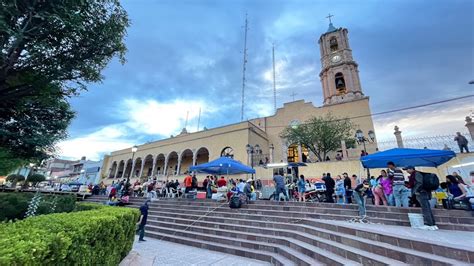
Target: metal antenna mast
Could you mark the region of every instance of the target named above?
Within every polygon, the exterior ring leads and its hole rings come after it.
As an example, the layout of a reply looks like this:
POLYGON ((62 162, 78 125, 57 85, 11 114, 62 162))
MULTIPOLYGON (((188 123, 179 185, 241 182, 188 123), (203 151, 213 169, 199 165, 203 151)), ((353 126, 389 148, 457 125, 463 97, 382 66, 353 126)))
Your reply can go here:
POLYGON ((186 129, 187 128, 189 113, 189 111, 187 111, 186 117, 185 124, 184 128, 186 129))
POLYGON ((244 115, 245 97, 245 84, 246 80, 245 75, 246 71, 247 55, 247 39, 248 25, 247 14, 246 12, 245 23, 245 30, 244 41, 243 60, 243 68, 242 87, 242 97, 241 102, 242 100, 241 107, 241 121, 245 120, 244 119, 244 115))
POLYGON ((200 122, 201 114, 201 106, 199 109, 199 113, 197 127, 197 131, 199 131, 200 122))
POLYGON ((276 79, 275 62, 275 54, 274 43, 272 46, 272 52, 273 70, 273 92, 274 108, 275 114, 277 109, 276 98, 276 79))

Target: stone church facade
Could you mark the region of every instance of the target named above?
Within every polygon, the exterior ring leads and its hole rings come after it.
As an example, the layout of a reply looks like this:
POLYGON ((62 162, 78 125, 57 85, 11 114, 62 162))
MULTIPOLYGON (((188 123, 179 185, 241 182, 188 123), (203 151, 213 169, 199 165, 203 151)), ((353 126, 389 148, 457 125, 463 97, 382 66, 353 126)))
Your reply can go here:
MULTIPOLYGON (((314 116, 323 116, 329 113, 337 117, 350 118, 359 130, 368 138, 369 132, 374 131, 368 97, 364 95, 359 77, 358 66, 352 55, 352 51, 349 45, 348 30, 344 28, 335 28, 331 22, 327 32, 321 35, 318 42, 320 49, 322 68, 319 75, 321 81, 324 99, 322 106, 315 106, 310 102, 302 100, 286 103, 271 116, 258 118, 247 121, 187 134, 185 128, 180 135, 166 139, 140 145, 132 159, 132 152, 130 148, 113 152, 104 158, 103 174, 107 180, 113 180, 117 178, 156 177, 160 179, 180 177, 188 170, 190 166, 210 161, 222 156, 229 156, 246 164, 252 164, 256 166, 263 163, 284 162, 299 162, 316 163, 316 157, 310 153, 306 147, 293 143, 288 143, 279 136, 285 127, 302 123, 314 116)), ((341 142, 341 149, 330 155, 332 161, 337 152, 343 155, 344 160, 359 159, 359 153, 364 148, 360 145, 354 149, 348 149, 341 142)), ((366 149, 370 154, 376 150, 377 145, 374 141, 366 144, 366 149)))

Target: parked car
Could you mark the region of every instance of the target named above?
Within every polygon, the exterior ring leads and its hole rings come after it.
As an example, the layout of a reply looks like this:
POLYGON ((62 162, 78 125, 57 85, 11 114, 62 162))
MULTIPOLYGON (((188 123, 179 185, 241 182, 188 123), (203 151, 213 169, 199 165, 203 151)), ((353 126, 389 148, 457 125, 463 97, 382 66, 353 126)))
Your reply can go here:
POLYGON ((62 186, 61 184, 60 191, 67 192, 71 192, 72 190, 70 186, 66 184, 63 184, 62 186))

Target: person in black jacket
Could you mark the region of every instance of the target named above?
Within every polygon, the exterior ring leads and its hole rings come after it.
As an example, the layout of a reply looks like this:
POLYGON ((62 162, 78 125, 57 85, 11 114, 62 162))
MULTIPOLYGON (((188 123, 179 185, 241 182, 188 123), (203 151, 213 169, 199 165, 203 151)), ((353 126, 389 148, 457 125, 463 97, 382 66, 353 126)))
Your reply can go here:
POLYGON ((352 187, 351 180, 348 175, 347 173, 343 173, 344 179, 344 184, 346 200, 348 204, 352 204, 352 196, 353 192, 352 187))
POLYGON ((330 203, 334 203, 333 194, 334 194, 335 182, 332 178, 330 173, 327 173, 326 176, 323 177, 323 180, 325 184, 326 188, 326 193, 325 191, 326 197, 326 202, 330 203))

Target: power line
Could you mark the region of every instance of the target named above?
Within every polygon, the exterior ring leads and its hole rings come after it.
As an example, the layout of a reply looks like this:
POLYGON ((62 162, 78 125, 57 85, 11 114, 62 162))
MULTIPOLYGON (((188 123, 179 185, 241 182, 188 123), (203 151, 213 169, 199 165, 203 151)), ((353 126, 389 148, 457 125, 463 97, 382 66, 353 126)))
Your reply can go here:
MULTIPOLYGON (((333 120, 335 122, 349 119, 349 120, 367 117, 385 114, 390 113, 394 113, 409 110, 435 105, 439 104, 444 103, 455 101, 472 97, 474 97, 474 94, 470 95, 468 95, 449 99, 443 100, 438 101, 424 104, 407 107, 385 111, 380 112, 367 115, 363 115, 351 117, 344 118, 333 120)), ((283 127, 285 128, 289 126, 287 125, 280 125, 276 126, 265 126, 268 128, 276 128, 283 127)))

